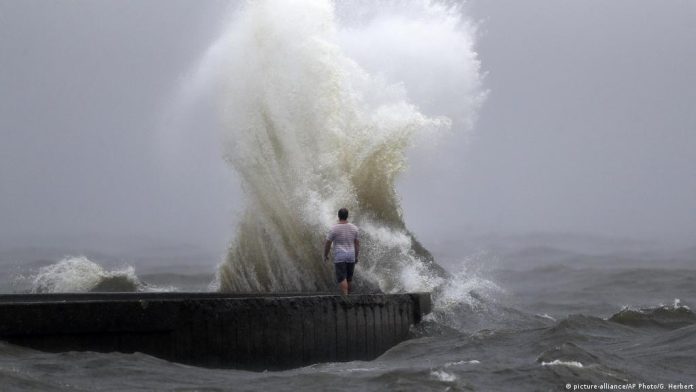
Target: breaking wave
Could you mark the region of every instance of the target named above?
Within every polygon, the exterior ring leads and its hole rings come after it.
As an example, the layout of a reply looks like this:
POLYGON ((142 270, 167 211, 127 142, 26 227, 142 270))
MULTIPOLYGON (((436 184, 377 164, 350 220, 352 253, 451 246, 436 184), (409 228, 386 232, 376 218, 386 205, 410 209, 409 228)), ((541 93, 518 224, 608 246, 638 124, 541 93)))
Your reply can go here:
POLYGON ((175 291, 173 287, 162 288, 144 283, 138 278, 132 266, 128 266, 122 269, 114 270, 107 270, 98 264, 85 257, 66 257, 58 262, 41 268, 34 274, 27 278, 31 286, 30 293, 69 293, 92 292, 127 292, 150 291, 175 291))
POLYGON ((447 275, 405 225, 395 181, 407 166, 406 153, 414 143, 425 144, 454 126, 468 130, 484 95, 480 90, 479 62, 473 47, 473 28, 462 16, 461 8, 428 1, 392 2, 359 2, 360 6, 337 9, 331 0, 264 1, 245 3, 234 15, 222 37, 211 47, 192 80, 214 79, 220 87, 224 129, 224 157, 241 179, 247 206, 228 254, 217 273, 220 291, 333 291, 332 268, 321 259, 323 239, 341 206, 350 209, 352 221, 361 228, 361 263, 356 273, 364 291, 430 291, 445 284, 447 275), (430 115, 416 105, 418 97, 435 113, 430 115), (358 62, 371 60, 370 72, 358 62), (413 82, 415 93, 409 92, 407 82, 413 82), (426 80, 427 89, 413 80, 426 80), (441 113, 432 102, 442 102, 441 113), (379 59, 386 60, 380 70, 379 59))
POLYGON ((696 314, 693 313, 688 306, 681 304, 680 299, 675 299, 674 304, 648 308, 637 308, 625 307, 620 311, 609 318, 609 320, 621 324, 637 327, 658 327, 670 329, 675 329, 694 324, 696 324, 696 314))

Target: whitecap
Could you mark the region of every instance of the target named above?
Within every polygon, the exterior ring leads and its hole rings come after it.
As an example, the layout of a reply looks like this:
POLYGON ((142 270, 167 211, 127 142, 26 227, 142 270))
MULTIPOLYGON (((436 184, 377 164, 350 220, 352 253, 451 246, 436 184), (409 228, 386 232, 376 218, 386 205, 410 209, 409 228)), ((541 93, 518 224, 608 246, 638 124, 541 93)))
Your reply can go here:
POLYGON ((448 373, 442 370, 434 370, 436 371, 431 371, 430 375, 440 381, 447 382, 453 382, 457 380, 456 376, 450 373, 448 373))
POLYGON ((558 359, 550 362, 542 362, 541 365, 544 366, 565 366, 569 367, 584 368, 583 364, 577 361, 562 361, 558 359))
POLYGON ((445 363, 445 367, 449 367, 454 366, 469 364, 480 364, 480 361, 476 360, 468 360, 470 361, 464 360, 460 360, 462 361, 450 362, 446 364, 445 363))
POLYGON ((164 292, 177 291, 177 287, 169 286, 163 287, 145 284, 138 277, 133 266, 126 266, 120 269, 108 270, 84 256, 68 256, 53 264, 42 267, 34 274, 27 278, 31 283, 31 293, 75 293, 99 291, 104 292, 135 292, 139 291, 154 292, 164 292))

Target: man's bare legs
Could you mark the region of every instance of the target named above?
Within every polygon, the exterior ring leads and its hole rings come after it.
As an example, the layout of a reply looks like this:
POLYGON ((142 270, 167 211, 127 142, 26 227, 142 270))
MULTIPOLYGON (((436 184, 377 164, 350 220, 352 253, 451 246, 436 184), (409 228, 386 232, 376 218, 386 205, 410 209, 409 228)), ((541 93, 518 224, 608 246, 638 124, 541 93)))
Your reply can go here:
POLYGON ((346 278, 339 283, 339 287, 341 291, 342 295, 348 295, 349 290, 350 286, 349 282, 348 282, 346 278))

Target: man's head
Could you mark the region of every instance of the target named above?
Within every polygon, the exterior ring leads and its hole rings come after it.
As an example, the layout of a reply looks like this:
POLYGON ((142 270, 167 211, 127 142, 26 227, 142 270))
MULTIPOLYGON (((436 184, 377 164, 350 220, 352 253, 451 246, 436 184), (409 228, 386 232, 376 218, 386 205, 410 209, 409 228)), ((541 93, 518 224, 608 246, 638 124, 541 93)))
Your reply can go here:
POLYGON ((339 220, 347 220, 349 214, 347 209, 345 208, 340 208, 338 212, 338 216, 339 220))

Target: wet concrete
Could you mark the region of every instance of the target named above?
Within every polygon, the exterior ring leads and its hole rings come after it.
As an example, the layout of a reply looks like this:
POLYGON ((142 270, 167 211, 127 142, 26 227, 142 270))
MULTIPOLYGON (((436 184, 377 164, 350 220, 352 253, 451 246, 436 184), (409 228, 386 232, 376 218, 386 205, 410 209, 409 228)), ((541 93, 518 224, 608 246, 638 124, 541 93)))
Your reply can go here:
POLYGON ((408 339, 410 326, 420 322, 422 315, 430 312, 430 297, 429 293, 352 295, 347 298, 329 294, 268 294, 180 293, 87 293, 70 294, 0 295, 0 339, 16 344, 50 352, 71 351, 126 352, 142 352, 168 360, 200 366, 263 370, 278 370, 324 362, 374 359, 398 343, 408 339))

